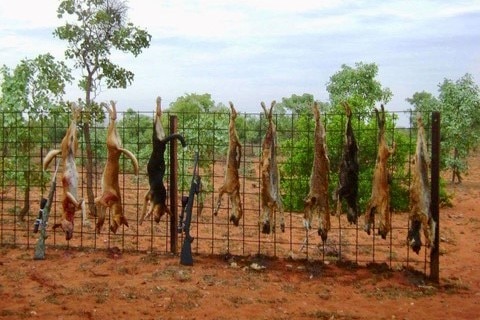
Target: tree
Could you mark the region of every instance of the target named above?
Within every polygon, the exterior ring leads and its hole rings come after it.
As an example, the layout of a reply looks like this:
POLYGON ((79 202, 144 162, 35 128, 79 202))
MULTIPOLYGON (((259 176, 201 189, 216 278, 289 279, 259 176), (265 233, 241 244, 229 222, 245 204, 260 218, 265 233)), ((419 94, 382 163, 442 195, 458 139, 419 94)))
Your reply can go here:
POLYGON ((343 64, 340 70, 330 77, 330 81, 327 84, 327 92, 328 90, 331 105, 336 111, 341 112, 341 108, 340 104, 343 102, 348 102, 352 108, 352 112, 363 113, 371 112, 377 103, 388 103, 391 99, 393 95, 389 88, 383 88, 380 82, 376 78, 378 74, 378 66, 374 63, 366 64, 362 62, 356 62, 354 68, 343 64))
MULTIPOLYGON (((440 105, 438 99, 428 92, 423 91, 421 92, 416 92, 411 98, 407 98, 406 101, 410 103, 413 107, 413 112, 420 112, 424 121, 428 122, 433 111, 439 111, 440 105)), ((416 122, 415 117, 412 117, 410 120, 411 127, 416 127, 416 122)))
POLYGON ((83 120, 83 131, 86 145, 87 163, 87 195, 91 213, 95 213, 93 186, 93 155, 90 136, 90 121, 94 120, 98 113, 104 114, 93 101, 105 82, 108 88, 125 88, 134 81, 134 73, 110 61, 113 50, 132 54, 136 57, 146 48, 150 45, 151 36, 148 32, 137 27, 127 20, 127 7, 125 1, 119 0, 62 0, 59 6, 57 12, 60 19, 67 15, 74 16, 76 20, 76 25, 67 21, 64 25, 55 29, 54 35, 60 39, 68 42, 68 47, 64 54, 67 58, 75 61, 75 67, 81 69, 83 73, 79 83, 80 88, 85 91, 85 101, 83 120))
POLYGON ((20 220, 24 220, 25 215, 30 211, 30 190, 32 185, 43 184, 40 163, 32 154, 41 153, 39 147, 42 143, 43 129, 41 122, 46 120, 49 113, 56 109, 61 109, 62 99, 66 83, 72 81, 70 71, 63 62, 57 62, 51 54, 44 54, 32 59, 24 59, 12 70, 4 66, 0 70, 3 81, 1 85, 1 95, 0 102, 3 118, 2 144, 1 151, 3 165, 12 170, 7 170, 12 175, 1 179, 12 179, 24 190, 24 204, 19 213, 20 220))
POLYGON ((479 144, 480 140, 480 114, 478 110, 480 106, 480 90, 478 86, 471 75, 467 73, 455 82, 446 78, 439 86, 439 96, 442 126, 442 158, 444 162, 444 166, 452 170, 452 184, 457 180, 460 184, 462 181, 462 174, 467 172, 467 158, 471 150, 479 144))

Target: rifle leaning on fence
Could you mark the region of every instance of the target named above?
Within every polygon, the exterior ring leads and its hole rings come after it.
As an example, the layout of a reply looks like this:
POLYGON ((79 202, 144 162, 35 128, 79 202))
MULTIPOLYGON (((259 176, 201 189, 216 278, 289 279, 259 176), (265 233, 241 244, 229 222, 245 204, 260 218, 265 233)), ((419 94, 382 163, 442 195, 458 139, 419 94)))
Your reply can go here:
POLYGON ((180 220, 179 232, 184 232, 184 241, 182 247, 180 258, 180 263, 184 265, 193 266, 193 259, 192 255, 191 244, 194 239, 190 234, 190 228, 192 216, 192 212, 194 201, 194 196, 199 193, 200 189, 200 177, 198 173, 198 151, 195 154, 194 162, 193 175, 190 189, 188 197, 184 196, 182 198, 182 210, 180 220))
POLYGON ((34 256, 34 260, 43 260, 45 257, 45 240, 47 237, 46 230, 48 222, 49 213, 51 208, 56 187, 56 178, 60 162, 57 162, 55 171, 53 175, 49 192, 48 198, 42 198, 40 204, 40 208, 38 217, 35 221, 33 233, 40 231, 40 235, 35 248, 34 256))

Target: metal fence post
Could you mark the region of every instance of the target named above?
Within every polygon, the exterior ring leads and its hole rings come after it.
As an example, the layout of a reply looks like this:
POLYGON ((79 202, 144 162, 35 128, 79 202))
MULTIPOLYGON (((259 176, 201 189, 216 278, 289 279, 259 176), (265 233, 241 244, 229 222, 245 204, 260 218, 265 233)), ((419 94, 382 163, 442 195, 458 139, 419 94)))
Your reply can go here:
MULTIPOLYGON (((177 146, 177 142, 174 138, 170 143, 170 184, 169 182, 170 190, 170 209, 172 215, 170 221, 170 252, 176 254, 178 251, 178 167, 177 146)), ((169 122, 170 134, 176 133, 178 124, 178 118, 174 115, 169 115, 169 122)))
POLYGON ((440 112, 432 112, 432 144, 431 151, 432 155, 431 160, 431 203, 430 210, 432 218, 435 222, 435 239, 430 254, 430 279, 438 284, 439 280, 439 243, 440 245, 439 236, 439 225, 440 221, 439 216, 439 182, 440 160, 440 112))

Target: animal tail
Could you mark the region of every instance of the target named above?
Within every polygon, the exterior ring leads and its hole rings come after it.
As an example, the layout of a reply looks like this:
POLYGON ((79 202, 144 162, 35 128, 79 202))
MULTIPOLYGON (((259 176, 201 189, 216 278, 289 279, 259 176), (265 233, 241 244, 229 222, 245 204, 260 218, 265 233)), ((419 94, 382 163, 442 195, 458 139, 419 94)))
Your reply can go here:
POLYGON ((133 153, 126 149, 120 148, 118 149, 125 154, 131 160, 134 167, 135 176, 139 174, 139 166, 138 161, 134 155, 133 153))
POLYGON ((166 143, 167 143, 176 138, 181 142, 182 146, 183 147, 185 148, 187 144, 186 143, 185 139, 181 134, 175 133, 166 137, 163 141, 166 143))
POLYGON ((50 150, 44 158, 43 163, 43 169, 46 170, 46 169, 53 159, 56 156, 62 152, 62 150, 58 149, 53 149, 55 150, 50 150))

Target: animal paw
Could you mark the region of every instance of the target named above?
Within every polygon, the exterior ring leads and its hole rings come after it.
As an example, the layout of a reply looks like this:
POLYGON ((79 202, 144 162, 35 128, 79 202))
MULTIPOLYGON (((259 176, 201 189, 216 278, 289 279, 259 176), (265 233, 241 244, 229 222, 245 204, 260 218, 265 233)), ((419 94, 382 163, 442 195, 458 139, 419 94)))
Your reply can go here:
POLYGON ((270 234, 271 230, 270 222, 267 220, 262 223, 262 233, 266 234, 270 234))
POLYGON ((311 228, 311 222, 309 220, 305 219, 303 219, 303 223, 304 227, 306 230, 310 230, 311 228))
POLYGON ((234 215, 233 214, 231 215, 229 220, 236 226, 239 226, 239 221, 240 219, 234 215))
POLYGON ((328 231, 322 228, 319 228, 318 231, 318 233, 324 243, 327 239, 328 233, 328 231))

